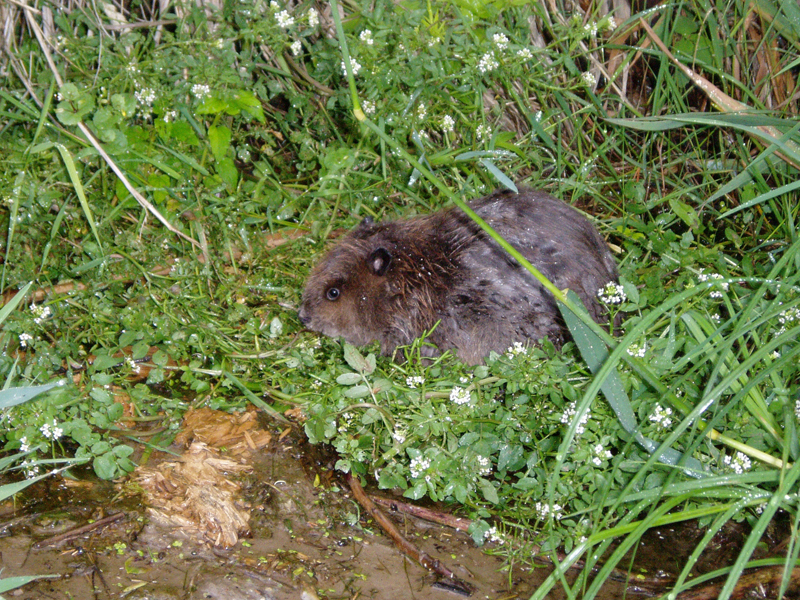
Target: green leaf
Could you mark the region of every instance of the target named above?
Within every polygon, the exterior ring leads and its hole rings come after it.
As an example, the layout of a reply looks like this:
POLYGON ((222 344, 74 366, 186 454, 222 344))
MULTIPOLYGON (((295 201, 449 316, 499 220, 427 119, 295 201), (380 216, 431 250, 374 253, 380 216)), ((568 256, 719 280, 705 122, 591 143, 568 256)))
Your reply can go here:
POLYGON ((118 471, 113 455, 112 453, 107 453, 95 458, 93 462, 93 467, 95 472, 101 479, 108 480, 114 479, 118 471))
POLYGON ((376 369, 376 364, 374 355, 370 355, 366 358, 352 345, 345 343, 344 348, 344 357, 349 366, 359 373, 366 375, 370 374, 376 369))
POLYGON ((483 478, 479 478, 478 482, 478 486, 482 494, 487 501, 493 504, 499 504, 499 499, 496 488, 487 480, 483 478))
POLYGON ((361 384, 363 385, 357 385, 348 389, 344 392, 344 396, 351 399, 355 399, 367 397, 370 395, 370 389, 368 386, 361 384))
POLYGON ((357 373, 344 373, 336 378, 336 382, 340 385, 344 385, 348 386, 356 384, 362 381, 362 376, 357 373))
POLYGON ((217 162, 220 162, 225 156, 229 148, 232 135, 231 130, 224 126, 212 126, 208 128, 208 137, 211 150, 217 162))
POLYGON ((10 388, 0 391, 0 409, 4 409, 24 403, 45 392, 58 386, 64 385, 67 380, 59 380, 59 381, 44 385, 10 388))
POLYGON ((676 214, 687 226, 696 231, 700 225, 700 220, 696 211, 689 205, 675 198, 671 198, 669 201, 670 206, 676 214))
POLYGON ((9 577, 0 579, 0 593, 7 592, 23 586, 33 581, 40 579, 52 579, 61 577, 61 575, 55 574, 50 574, 46 575, 41 575, 23 576, 9 577))

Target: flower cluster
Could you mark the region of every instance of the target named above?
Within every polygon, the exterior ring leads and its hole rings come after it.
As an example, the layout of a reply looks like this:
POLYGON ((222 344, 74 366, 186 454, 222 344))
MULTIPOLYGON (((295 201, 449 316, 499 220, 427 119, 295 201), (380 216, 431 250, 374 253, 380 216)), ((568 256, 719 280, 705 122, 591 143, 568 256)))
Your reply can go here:
POLYGON ((455 121, 450 115, 446 115, 442 117, 441 126, 444 133, 450 133, 454 131, 455 121))
POLYGON ((34 316, 34 321, 37 325, 41 325, 45 320, 51 316, 52 312, 49 306, 36 305, 35 303, 31 305, 30 309, 34 316))
POLYGON ((374 38, 372 37, 372 33, 370 29, 365 29, 359 34, 359 39, 367 45, 370 46, 374 45, 374 38))
POLYGON ((527 348, 520 342, 516 341, 512 346, 508 348, 506 352, 506 356, 510 359, 512 359, 521 354, 525 354, 527 352, 527 348))
POLYGON ((470 400, 470 394, 467 389, 456 386, 454 386, 450 394, 450 400, 456 404, 460 405, 468 403, 470 400))
POLYGON ((485 539, 490 542, 494 542, 503 545, 505 541, 504 537, 498 532, 497 528, 493 526, 486 531, 484 535, 485 539))
MULTIPOLYGON (((560 420, 562 424, 567 424, 571 422, 576 413, 577 402, 573 400, 565 409, 560 420)), ((585 431, 585 426, 589 419, 591 414, 591 410, 587 410, 582 416, 576 429, 576 435, 582 435, 585 431)))
MULTIPOLYGON (((352 57, 350 57, 350 65, 353 75, 356 76, 363 66, 352 57)), ((344 75, 347 75, 347 71, 346 66, 344 61, 341 61, 341 67, 344 75)))
POLYGON ((429 458, 421 457, 416 458, 412 459, 409 466, 411 475, 414 478, 419 478, 431 465, 431 461, 429 458))
POLYGON ((602 466, 603 461, 607 460, 612 458, 612 453, 604 447, 602 443, 598 443, 592 448, 594 456, 593 455, 592 462, 597 466, 602 466))
POLYGON ((647 348, 645 343, 640 344, 634 344, 630 345, 627 349, 627 353, 631 356, 642 358, 645 356, 647 348))
MULTIPOLYGON (((721 280, 725 278, 719 273, 707 273, 703 271, 698 276, 698 280, 702 282, 721 280)), ((723 296, 722 292, 718 290, 714 290, 708 295, 712 298, 721 299, 723 296)), ((722 290, 727 291, 729 288, 729 283, 723 283, 719 285, 721 286, 722 290)))
POLYGON ((51 426, 49 423, 43 424, 40 429, 44 437, 54 441, 59 439, 63 434, 63 428, 59 427, 56 420, 54 419, 51 426))
POLYGON ((23 333, 19 335, 19 339, 20 347, 24 349, 28 346, 28 342, 33 340, 33 336, 27 333, 23 333))
POLYGON ((485 74, 495 69, 500 65, 492 50, 484 54, 481 58, 478 64, 478 69, 481 73, 485 74))
POLYGON ((424 377, 420 376, 408 376, 406 379, 406 385, 411 388, 415 388, 420 385, 422 385, 425 381, 424 377))
POLYGON ((194 84, 191 88, 191 93, 199 100, 203 100, 206 96, 210 95, 210 87, 206 84, 194 84))
POLYGON ((656 404, 653 414, 649 415, 649 420, 657 425, 661 429, 665 429, 671 426, 672 422, 672 409, 669 407, 663 407, 659 404, 656 404))
POLYGON ((560 520, 563 515, 563 509, 561 505, 554 503, 551 505, 540 502, 536 502, 534 507, 536 512, 540 519, 545 519, 552 515, 555 520, 560 520))
POLYGON ((598 298, 605 304, 621 304, 627 300, 627 296, 621 284, 611 281, 597 291, 598 298))
POLYGON ((726 455, 723 459, 723 464, 728 467, 729 467, 737 474, 741 474, 751 468, 751 462, 749 457, 738 450, 734 456, 726 455))

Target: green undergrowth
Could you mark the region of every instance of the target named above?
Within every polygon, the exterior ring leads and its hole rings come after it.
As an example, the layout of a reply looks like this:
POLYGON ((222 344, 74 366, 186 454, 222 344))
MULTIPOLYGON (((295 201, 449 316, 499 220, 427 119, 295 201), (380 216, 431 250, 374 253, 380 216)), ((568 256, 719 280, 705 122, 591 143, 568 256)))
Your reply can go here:
MULTIPOLYGON (((38 462, 70 457, 91 462, 98 476, 115 479, 133 470, 132 446, 168 447, 189 406, 241 411, 255 396, 279 411, 300 405, 308 438, 336 449, 339 469, 414 499, 445 500, 473 520, 472 537, 517 565, 531 565, 536 552, 567 552, 537 598, 562 585, 570 596, 592 597, 649 526, 696 519, 712 533, 733 519, 752 528, 736 563, 721 568, 720 598, 729 596, 776 512, 797 520, 800 304, 797 173, 800 160, 795 84, 800 33, 792 4, 680 2, 630 16, 571 12, 558 3, 389 2, 345 3, 341 23, 307 3, 230 2, 219 15, 194 7, 168 14, 166 28, 120 28, 85 11, 58 10, 47 48, 62 84, 58 82, 30 25, 18 17, 11 75, 0 91, 0 243, 4 249, 0 285, 3 295, 0 371, 6 389, 71 380, 33 400, 3 409, 0 436, 10 466, 36 477, 38 462), (306 276, 332 233, 367 218, 393 218, 427 213, 449 203, 448 193, 468 199, 514 182, 547 190, 585 211, 608 240, 620 265, 621 286, 602 293, 610 307, 626 317, 611 337, 564 309, 576 341, 557 351, 549 344, 488 357, 485 365, 466 367, 448 355, 428 364, 411 347, 403 363, 303 331, 295 314, 306 276), (565 584, 560 572, 581 559, 591 567, 604 554, 600 575, 565 584), (706 78, 702 86, 690 80, 640 25, 642 17, 678 62, 706 78), (758 65, 774 65, 768 79, 758 65)), ((691 586, 691 559, 677 572, 676 591, 691 586)), ((149 18, 149 4, 133 1, 128 19, 149 18)), ((799 550, 791 542, 778 558, 793 565, 799 550)))

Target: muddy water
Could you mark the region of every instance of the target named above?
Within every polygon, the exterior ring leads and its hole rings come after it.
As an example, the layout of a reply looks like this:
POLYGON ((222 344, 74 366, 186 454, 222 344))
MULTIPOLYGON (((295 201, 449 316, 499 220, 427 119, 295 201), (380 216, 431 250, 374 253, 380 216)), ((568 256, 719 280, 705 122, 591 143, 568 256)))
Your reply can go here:
MULTIPOLYGON (((461 596, 440 587, 435 576, 405 558, 363 513, 345 489, 325 471, 309 473, 300 454, 301 441, 287 436, 253 458, 253 472, 246 476, 242 496, 250 502, 250 532, 229 549, 215 548, 202 540, 186 538, 179 529, 154 524, 138 496, 124 495, 121 486, 99 481, 77 483, 55 478, 28 489, 15 503, 5 503, 0 514, 0 566, 3 578, 22 575, 55 575, 55 579, 41 580, 4 595, 8 598, 56 599, 125 598, 143 600, 214 599, 229 600, 343 598, 372 598, 380 600, 457 598, 461 596), (74 537, 60 537, 80 526, 121 513, 118 520, 74 537)), ((526 598, 547 574, 546 569, 514 570, 512 581, 499 558, 485 555, 466 534, 411 518, 395 517, 401 532, 424 552, 442 561, 459 577, 477 588, 473 598, 526 598)))

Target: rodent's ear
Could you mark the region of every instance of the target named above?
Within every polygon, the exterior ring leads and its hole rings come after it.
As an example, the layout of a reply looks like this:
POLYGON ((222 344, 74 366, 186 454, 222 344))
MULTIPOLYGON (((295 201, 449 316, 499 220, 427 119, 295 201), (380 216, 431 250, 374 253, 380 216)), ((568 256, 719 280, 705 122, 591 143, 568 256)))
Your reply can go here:
POLYGON ((392 256, 389 251, 382 247, 380 247, 373 251, 368 258, 368 266, 374 275, 379 276, 383 276, 389 267, 392 261, 392 256))

